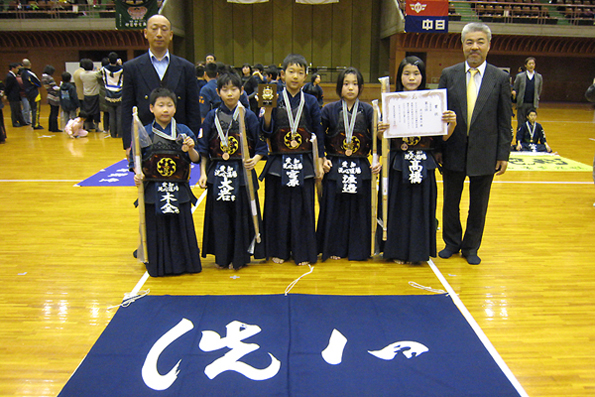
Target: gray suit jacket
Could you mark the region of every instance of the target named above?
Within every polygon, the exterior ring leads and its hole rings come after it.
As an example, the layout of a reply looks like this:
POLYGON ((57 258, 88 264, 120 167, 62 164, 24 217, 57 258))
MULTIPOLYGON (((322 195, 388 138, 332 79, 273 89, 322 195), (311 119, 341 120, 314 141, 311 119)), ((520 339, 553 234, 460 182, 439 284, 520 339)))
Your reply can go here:
MULTIPOLYGON (((518 107, 523 104, 524 100, 526 85, 526 72, 517 73, 514 84, 514 89, 516 93, 516 103, 518 107)), ((533 107, 538 109, 541 94, 542 90, 543 80, 542 75, 534 71, 535 89, 533 107)))
POLYGON ((457 116, 457 125, 451 137, 442 146, 443 167, 451 171, 464 172, 469 176, 477 176, 494 174, 497 161, 508 161, 512 137, 511 116, 512 118, 510 82, 507 74, 494 66, 487 64, 473 113, 469 133, 467 137, 467 106, 465 62, 443 69, 438 88, 447 88, 448 109, 454 111, 457 116))
POLYGON ((153 121, 154 117, 149 108, 150 103, 149 96, 153 89, 160 87, 165 87, 176 93, 177 101, 175 118, 178 123, 187 125, 198 137, 201 122, 199 104, 199 96, 195 68, 189 61, 170 53, 171 59, 163 80, 160 79, 152 64, 148 52, 123 64, 122 115, 123 145, 126 150, 131 144, 132 108, 137 105, 140 119, 145 126, 153 121))

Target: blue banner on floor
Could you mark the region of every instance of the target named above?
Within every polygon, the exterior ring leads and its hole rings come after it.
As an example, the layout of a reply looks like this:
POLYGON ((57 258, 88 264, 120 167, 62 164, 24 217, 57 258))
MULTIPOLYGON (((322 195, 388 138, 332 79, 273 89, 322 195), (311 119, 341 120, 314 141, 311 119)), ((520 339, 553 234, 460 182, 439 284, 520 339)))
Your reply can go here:
MULTIPOLYGON (((128 170, 128 161, 124 159, 106 168, 99 171, 99 172, 77 184, 75 186, 85 187, 92 186, 135 186, 133 178, 134 174, 128 170)), ((200 165, 196 164, 191 164, 191 169, 190 186, 197 184, 200 177, 200 165)))
POLYGON ((449 297, 445 295, 419 296, 367 296, 265 295, 261 296, 148 296, 120 309, 59 395, 63 397, 98 396, 263 396, 269 397, 362 396, 466 396, 520 396, 449 297))

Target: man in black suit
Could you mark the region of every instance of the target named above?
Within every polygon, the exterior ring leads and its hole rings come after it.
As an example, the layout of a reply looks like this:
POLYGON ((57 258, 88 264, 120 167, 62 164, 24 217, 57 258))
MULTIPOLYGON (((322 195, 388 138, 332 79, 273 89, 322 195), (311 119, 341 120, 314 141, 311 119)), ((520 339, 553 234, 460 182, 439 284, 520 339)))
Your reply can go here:
POLYGON ((20 127, 27 124, 23 117, 21 105, 20 85, 17 80, 17 75, 21 65, 17 62, 9 64, 9 71, 6 77, 5 84, 5 94, 9 102, 11 111, 12 127, 20 127))
POLYGON ((470 264, 477 265, 482 261, 477 254, 482 238, 492 182, 495 174, 502 175, 506 170, 508 162, 512 137, 511 120, 511 92, 508 74, 485 61, 490 48, 491 32, 488 26, 482 23, 469 23, 462 30, 462 46, 466 61, 443 70, 438 87, 448 89, 448 107, 457 114, 457 125, 450 139, 444 143, 442 150, 444 193, 443 218, 443 239, 447 247, 438 253, 441 258, 448 258, 460 251, 470 264), (465 179, 469 177, 470 202, 466 229, 463 237, 460 217, 460 202, 465 179), (471 107, 468 111, 468 97, 471 107))
POLYGON ((166 87, 175 93, 177 97, 176 122, 186 125, 198 136, 201 123, 199 105, 199 96, 194 65, 186 60, 169 53, 168 48, 173 36, 170 22, 164 15, 153 15, 147 22, 144 34, 149 43, 149 51, 145 54, 138 57, 124 64, 122 95, 122 128, 124 149, 129 152, 131 144, 132 108, 137 105, 139 118, 145 126, 155 119, 149 108, 150 103, 149 96, 152 90, 159 87, 166 87))

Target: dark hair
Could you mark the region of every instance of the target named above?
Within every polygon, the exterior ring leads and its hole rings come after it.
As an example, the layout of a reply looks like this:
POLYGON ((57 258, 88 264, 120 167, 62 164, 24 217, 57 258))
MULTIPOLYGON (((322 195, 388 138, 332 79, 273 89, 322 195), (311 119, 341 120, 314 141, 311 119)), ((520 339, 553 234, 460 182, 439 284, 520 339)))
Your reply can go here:
POLYGON ((197 64, 195 68, 196 72, 196 76, 201 78, 204 76, 205 70, 205 66, 202 64, 197 64))
POLYGON ((320 75, 316 73, 313 73, 311 76, 311 82, 313 85, 317 77, 320 77, 320 75))
POLYGON ((108 57, 104 57, 103 59, 102 57, 101 63, 102 67, 104 67, 110 64, 109 58, 108 57))
POLYGON ((52 76, 55 71, 55 68, 51 65, 46 65, 43 70, 43 73, 52 76))
POLYGON ((526 66, 527 65, 529 61, 534 60, 532 61, 536 61, 537 60, 533 57, 527 57, 524 62, 524 66, 526 66))
POLYGON ((12 69, 20 66, 22 65, 18 62, 14 62, 9 64, 9 69, 12 69))
MULTIPOLYGON (((252 75, 253 70, 252 66, 248 63, 245 63, 243 64, 241 69, 245 68, 243 67, 248 67, 249 69, 249 74, 252 75)), ((243 69, 242 72, 243 74, 243 69)))
POLYGON ((359 70, 353 67, 348 67, 340 72, 337 79, 336 91, 340 99, 342 95, 342 89, 346 75, 351 74, 357 75, 356 76, 358 84, 358 97, 362 93, 364 85, 364 81, 363 76, 359 70))
POLYGON ((167 88, 163 87, 158 87, 153 90, 150 95, 150 104, 154 106, 158 98, 170 98, 174 101, 174 105, 177 105, 177 98, 174 92, 173 92, 167 88))
POLYGON ((241 91, 242 87, 242 82, 240 77, 234 72, 235 73, 225 73, 219 76, 217 80, 217 89, 220 90, 225 86, 230 83, 235 87, 239 88, 241 91))
POLYGON ((264 72, 264 66, 261 64, 259 63, 254 65, 254 69, 255 69, 261 72, 261 73, 264 72))
POLYGON ((268 74, 271 78, 272 80, 276 80, 278 76, 278 68, 274 65, 269 65, 265 71, 265 74, 268 74))
POLYGON ((230 73, 232 70, 232 68, 228 65, 227 65, 222 62, 216 62, 217 68, 217 73, 220 75, 222 75, 226 73, 230 73))
POLYGON ((420 90, 426 89, 426 71, 424 62, 419 58, 415 56, 406 56, 402 61, 399 66, 396 76, 395 83, 397 92, 405 90, 402 83, 402 78, 403 70, 405 66, 410 65, 417 66, 422 76, 422 80, 418 88, 420 90))
POLYGON ((71 81, 71 75, 68 71, 64 71, 61 76, 62 78, 62 82, 64 82, 66 83, 71 81))
POLYGON ((537 110, 535 108, 531 108, 526 111, 526 115, 527 117, 530 113, 534 112, 537 116, 537 110))
POLYGON ((205 56, 205 61, 207 57, 212 56, 216 62, 216 57, 215 55, 211 53, 207 53, 205 56))
POLYGON ((308 70, 308 66, 305 57, 299 54, 290 54, 288 55, 287 55, 282 64, 282 71, 286 71, 289 66, 292 65, 296 65, 304 68, 304 69, 307 74, 308 70))
POLYGON ((93 70, 94 66, 94 65, 92 60, 87 58, 83 58, 85 59, 81 59, 80 64, 81 67, 85 70, 89 71, 93 70))
POLYGON ((84 110, 80 110, 79 113, 78 117, 83 118, 81 119, 87 120, 89 118, 89 114, 85 111, 84 110))
POLYGON ((208 77, 212 79, 217 77, 218 68, 216 63, 207 63, 205 66, 205 70, 208 77))
POLYGON ((119 58, 117 53, 115 52, 110 52, 108 55, 109 63, 112 64, 116 64, 119 58))

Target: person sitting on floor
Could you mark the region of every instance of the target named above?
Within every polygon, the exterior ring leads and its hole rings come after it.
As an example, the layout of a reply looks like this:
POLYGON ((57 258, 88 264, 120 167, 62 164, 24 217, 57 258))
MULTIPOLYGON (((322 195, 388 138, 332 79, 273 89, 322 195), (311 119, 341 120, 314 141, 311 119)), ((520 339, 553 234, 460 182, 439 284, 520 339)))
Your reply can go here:
POLYGON ((546 136, 543 128, 540 124, 536 122, 537 116, 537 112, 534 108, 527 110, 527 121, 518 128, 516 137, 517 141, 517 144, 515 148, 518 151, 543 152, 552 153, 552 149, 548 144, 546 140, 546 136))

